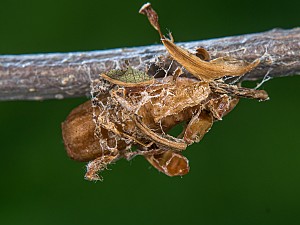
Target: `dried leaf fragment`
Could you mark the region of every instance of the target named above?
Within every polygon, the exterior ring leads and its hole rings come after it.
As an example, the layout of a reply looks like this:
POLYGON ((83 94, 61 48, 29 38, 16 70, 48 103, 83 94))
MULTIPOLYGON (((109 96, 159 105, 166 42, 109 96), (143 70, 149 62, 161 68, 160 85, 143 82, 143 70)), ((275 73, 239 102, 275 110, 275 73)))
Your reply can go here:
POLYGON ((160 26, 158 22, 158 16, 157 14, 151 6, 151 4, 149 3, 147 3, 143 5, 139 11, 140 14, 146 15, 149 20, 149 21, 154 28, 159 32, 160 37, 164 37, 163 36, 161 32, 160 26))
POLYGON ((201 48, 197 48, 196 51, 196 56, 200 58, 202 60, 206 61, 210 61, 211 57, 210 59, 210 54, 205 50, 207 49, 201 48))
POLYGON ((173 176, 182 176, 188 173, 190 168, 189 167, 189 162, 187 158, 183 156, 179 153, 174 152, 170 150, 163 153, 144 157, 155 167, 155 168, 167 175, 172 177, 173 176))
MULTIPOLYGON (((151 24, 159 33, 162 42, 171 56, 175 60, 185 68, 189 72, 196 77, 201 80, 208 81, 217 79, 221 78, 225 76, 240 76, 248 72, 254 68, 259 64, 260 60, 258 59, 254 60, 253 62, 246 65, 244 61, 240 61, 234 60, 235 61, 220 59, 218 59, 207 62, 201 59, 187 50, 181 47, 176 45, 172 40, 168 39, 161 33, 160 28, 158 21, 158 17, 156 13, 152 8, 150 3, 148 3, 141 8, 140 13, 141 13, 147 16, 151 24)), ((209 58, 206 55, 205 58, 209 58)))
POLYGON ((143 86, 151 84, 154 82, 154 78, 146 73, 132 68, 133 67, 129 67, 125 70, 112 70, 105 74, 101 74, 100 76, 112 83, 115 84, 126 87, 130 87, 143 86))

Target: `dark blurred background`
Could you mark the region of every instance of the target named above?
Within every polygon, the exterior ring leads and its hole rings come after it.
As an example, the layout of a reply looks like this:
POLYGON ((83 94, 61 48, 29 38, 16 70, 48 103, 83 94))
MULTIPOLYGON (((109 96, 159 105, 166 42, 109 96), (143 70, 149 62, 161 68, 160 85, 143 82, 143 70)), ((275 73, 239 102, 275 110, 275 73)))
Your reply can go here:
MULTIPOLYGON (((300 76, 272 79, 261 87, 269 92, 270 101, 260 103, 253 100, 241 100, 237 108, 220 122, 214 124, 212 129, 201 142, 188 148, 185 154, 190 160, 191 172, 183 177, 170 178, 154 169, 140 156, 129 162, 122 160, 109 167, 112 170, 103 172, 104 182, 93 183, 84 180, 85 164, 70 160, 65 153, 61 135, 61 123, 72 109, 86 100, 86 98, 40 101, 0 102, 0 169, 1 173, 0 190, 0 225, 10 225, 97 224, 150 224, 170 224, 241 225, 248 224, 263 225, 276 224, 285 225, 300 224, 300 117, 300 76)), ((145 1, 57 0, 1 0, 0 11, 0 54, 12 54, 81 51, 154 44, 160 42, 157 33, 149 24, 145 16, 139 15, 138 10, 145 1)), ((264 31, 278 27, 289 29, 300 25, 299 0, 283 1, 236 1, 198 1, 194 0, 176 1, 163 1, 153 0, 152 5, 159 14, 161 25, 164 31, 171 30, 176 41, 188 41, 264 31)), ((256 83, 247 84, 254 87, 256 83)))

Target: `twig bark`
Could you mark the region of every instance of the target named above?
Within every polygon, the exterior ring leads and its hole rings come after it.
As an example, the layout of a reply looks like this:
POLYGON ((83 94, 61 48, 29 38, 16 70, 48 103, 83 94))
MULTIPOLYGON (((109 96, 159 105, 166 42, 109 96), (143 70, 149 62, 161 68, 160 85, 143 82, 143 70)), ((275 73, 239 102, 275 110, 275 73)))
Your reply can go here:
MULTIPOLYGON (((59 99, 71 97, 86 96, 90 94, 90 83, 92 79, 99 79, 99 74, 115 68, 124 67, 125 61, 129 61, 130 65, 142 69, 146 69, 159 60, 163 60, 165 66, 172 62, 165 57, 158 57, 166 55, 166 51, 162 45, 153 45, 149 46, 128 48, 86 52, 64 53, 37 54, 27 55, 6 55, 0 56, 0 100, 28 100, 59 99)), ((212 58, 227 56, 251 62, 255 59, 260 58, 261 62, 259 66, 243 77, 243 80, 259 80, 266 76, 275 77, 294 75, 300 75, 300 27, 288 30, 276 29, 261 33, 251 34, 200 41, 181 43, 179 45, 193 52, 197 47, 202 47, 208 50, 212 58)))

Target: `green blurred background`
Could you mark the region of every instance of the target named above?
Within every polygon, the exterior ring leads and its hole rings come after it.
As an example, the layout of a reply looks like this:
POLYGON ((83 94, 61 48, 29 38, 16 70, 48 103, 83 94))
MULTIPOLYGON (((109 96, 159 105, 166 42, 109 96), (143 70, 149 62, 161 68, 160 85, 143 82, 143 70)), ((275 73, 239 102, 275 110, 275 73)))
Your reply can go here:
MULTIPOLYGON (((104 171, 104 182, 93 183, 84 180, 85 164, 72 161, 66 155, 62 141, 60 125, 72 109, 87 99, 84 98, 36 102, 30 101, 0 102, 0 169, 1 173, 0 194, 0 225, 21 224, 39 225, 68 224, 114 224, 177 225, 181 224, 229 225, 260 224, 264 225, 275 224, 285 225, 300 224, 300 140, 299 135, 300 115, 300 77, 293 77, 273 79, 262 86, 271 96, 271 101, 260 103, 253 100, 242 100, 235 110, 214 126, 201 142, 188 148, 185 154, 190 160, 191 172, 183 177, 170 178, 155 170, 140 156, 129 162, 122 160, 110 167, 110 171, 104 171)), ((40 0, 1 0, 0 9, 0 54, 83 51, 154 44, 159 42, 158 36, 145 17, 137 13, 144 1, 40 0)), ((277 27, 288 28, 299 26, 299 0, 285 1, 198 1, 194 0, 176 1, 153 0, 152 4, 160 16, 161 27, 172 31, 176 41, 189 41, 263 31, 277 27)))

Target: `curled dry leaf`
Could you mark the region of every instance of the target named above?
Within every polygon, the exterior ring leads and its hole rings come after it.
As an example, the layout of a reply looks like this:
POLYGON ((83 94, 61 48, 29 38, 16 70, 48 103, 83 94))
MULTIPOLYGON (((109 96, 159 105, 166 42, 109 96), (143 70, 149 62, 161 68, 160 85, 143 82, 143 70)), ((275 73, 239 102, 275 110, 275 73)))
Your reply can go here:
POLYGON ((158 17, 156 12, 152 8, 150 3, 146 3, 140 10, 140 13, 147 16, 151 24, 159 33, 162 42, 173 59, 183 66, 186 70, 199 79, 208 81, 217 79, 221 78, 225 76, 240 76, 251 70, 259 64, 260 60, 258 59, 248 64, 243 61, 239 61, 234 59, 227 58, 227 59, 222 58, 218 58, 209 62, 203 61, 209 59, 209 53, 204 49, 198 49, 198 51, 201 51, 201 55, 204 56, 204 60, 195 55, 191 53, 187 50, 177 45, 173 42, 173 38, 169 39, 162 35, 158 21, 158 17))
POLYGON ((207 49, 201 48, 197 48, 196 51, 196 56, 200 58, 202 60, 206 61, 210 61, 210 58, 211 60, 209 53, 205 50, 207 49))
POLYGON ((151 24, 160 34, 162 42, 174 60, 178 61, 184 68, 195 76, 192 78, 182 77, 182 68, 176 69, 173 75, 162 78, 156 78, 149 76, 146 72, 136 70, 130 67, 126 70, 113 70, 101 75, 103 79, 110 83, 111 89, 108 93, 103 93, 97 84, 93 87, 94 93, 92 100, 80 105, 71 112, 62 126, 63 139, 68 155, 73 159, 79 161, 89 161, 85 178, 89 180, 100 180, 98 173, 106 168, 110 164, 122 158, 129 160, 138 155, 144 156, 156 169, 169 176, 181 176, 189 173, 189 160, 182 155, 187 146, 200 141, 212 126, 214 122, 220 120, 235 107, 238 102, 239 98, 251 98, 261 100, 269 99, 267 93, 261 90, 254 90, 224 83, 221 79, 225 76, 239 76, 249 71, 260 62, 257 60, 249 64, 229 58, 220 58, 207 62, 203 60, 210 60, 208 52, 204 49, 198 49, 198 53, 202 59, 182 48, 175 45, 172 40, 166 39, 161 33, 157 15, 148 2, 139 11, 147 16, 151 24), (178 137, 173 137, 167 133, 179 123, 185 123, 182 132, 178 137), (131 150, 134 145, 137 150, 131 150))

